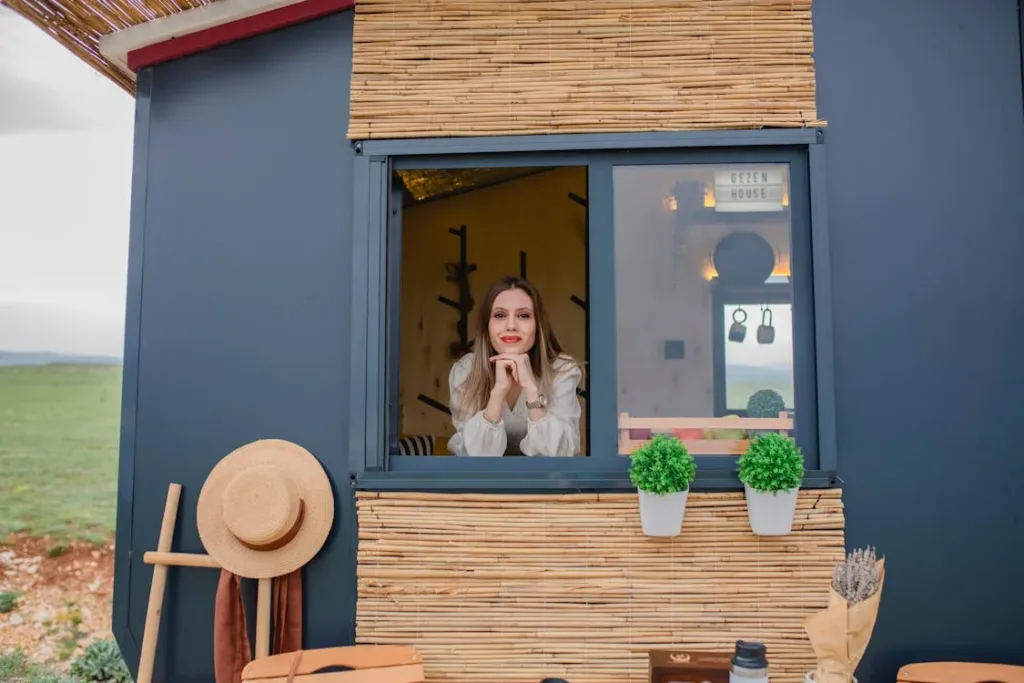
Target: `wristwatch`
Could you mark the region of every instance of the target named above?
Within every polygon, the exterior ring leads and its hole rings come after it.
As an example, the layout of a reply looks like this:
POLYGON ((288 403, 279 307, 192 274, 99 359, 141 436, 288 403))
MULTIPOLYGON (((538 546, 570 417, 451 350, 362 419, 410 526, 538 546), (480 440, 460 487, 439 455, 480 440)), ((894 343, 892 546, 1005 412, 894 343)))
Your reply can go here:
POLYGON ((547 397, 543 394, 539 394, 536 400, 532 402, 528 400, 525 405, 529 409, 533 409, 545 407, 547 406, 547 397))

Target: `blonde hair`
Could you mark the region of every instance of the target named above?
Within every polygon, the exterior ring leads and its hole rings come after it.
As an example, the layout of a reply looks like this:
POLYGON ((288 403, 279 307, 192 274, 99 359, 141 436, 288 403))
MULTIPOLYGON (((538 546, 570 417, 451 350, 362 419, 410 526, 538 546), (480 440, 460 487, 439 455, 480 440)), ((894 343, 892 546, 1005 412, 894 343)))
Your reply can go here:
POLYGON ((510 276, 499 280, 490 287, 478 310, 477 328, 473 342, 472 359, 467 378, 457 389, 461 400, 452 402, 458 409, 458 418, 466 419, 485 407, 495 384, 494 365, 488 359, 497 353, 490 341, 489 322, 494 302, 498 295, 509 290, 518 289, 526 293, 532 301, 537 328, 534 344, 528 352, 532 370, 540 391, 550 397, 556 375, 581 365, 564 351, 551 326, 539 291, 529 282, 522 278, 510 276))

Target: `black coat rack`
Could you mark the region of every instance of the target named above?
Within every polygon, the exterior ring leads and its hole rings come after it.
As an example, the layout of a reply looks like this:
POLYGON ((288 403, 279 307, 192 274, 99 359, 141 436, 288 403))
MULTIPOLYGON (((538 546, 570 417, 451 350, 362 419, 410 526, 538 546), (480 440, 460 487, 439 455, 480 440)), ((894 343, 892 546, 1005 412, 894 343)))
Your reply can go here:
POLYGON ((459 229, 449 228, 450 233, 459 237, 460 243, 458 263, 446 263, 447 276, 446 281, 455 283, 458 289, 458 301, 440 295, 438 299, 441 303, 456 309, 459 313, 459 320, 457 324, 458 341, 451 344, 450 349, 452 358, 458 358, 466 354, 470 349, 468 330, 468 317, 475 304, 471 296, 470 285, 468 276, 477 269, 476 264, 467 264, 467 227, 463 224, 459 229))
POLYGON ((448 406, 424 394, 420 393, 417 397, 418 400, 439 411, 446 414, 451 415, 451 411, 448 406))
MULTIPOLYGON (((574 294, 569 299, 583 310, 585 318, 585 329, 589 332, 589 310, 587 302, 574 294)), ((589 215, 589 204, 588 200, 572 192, 568 192, 568 198, 583 207, 589 215)), ((577 388, 577 394, 582 398, 587 399, 589 395, 589 372, 585 379, 585 388, 577 388)), ((589 264, 589 246, 588 248, 587 258, 589 264)), ((589 279, 589 267, 587 271, 589 279)))
MULTIPOLYGON (((468 333, 468 317, 475 304, 473 300, 468 276, 477 269, 477 265, 468 263, 467 250, 468 229, 464 224, 457 228, 448 228, 449 232, 460 239, 459 261, 446 263, 446 281, 454 283, 458 289, 458 296, 457 300, 442 296, 437 297, 439 302, 458 311, 460 316, 456 325, 458 339, 449 346, 452 358, 460 358, 468 352, 471 346, 468 333)), ((445 414, 451 414, 450 409, 443 403, 421 393, 417 395, 417 400, 445 414)))

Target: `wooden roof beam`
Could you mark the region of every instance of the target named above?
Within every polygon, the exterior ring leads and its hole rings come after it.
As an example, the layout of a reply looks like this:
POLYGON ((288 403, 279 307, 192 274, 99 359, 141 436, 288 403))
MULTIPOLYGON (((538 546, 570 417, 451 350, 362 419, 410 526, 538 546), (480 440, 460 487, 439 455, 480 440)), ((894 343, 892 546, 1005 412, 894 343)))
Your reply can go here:
POLYGON ((219 0, 213 3, 155 19, 105 35, 99 40, 99 50, 102 56, 128 77, 134 80, 135 72, 144 68, 289 26, 353 8, 356 0, 219 0))

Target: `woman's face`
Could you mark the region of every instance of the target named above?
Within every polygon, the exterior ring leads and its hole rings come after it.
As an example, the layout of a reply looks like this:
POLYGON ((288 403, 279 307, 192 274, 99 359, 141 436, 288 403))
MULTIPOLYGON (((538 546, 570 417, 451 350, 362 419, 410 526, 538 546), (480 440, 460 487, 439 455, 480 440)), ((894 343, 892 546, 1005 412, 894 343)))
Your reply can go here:
POLYGON ((532 301, 527 293, 519 289, 511 289, 502 292, 495 298, 490 315, 489 328, 489 337, 492 345, 498 353, 526 353, 534 346, 536 331, 536 319, 532 301))

